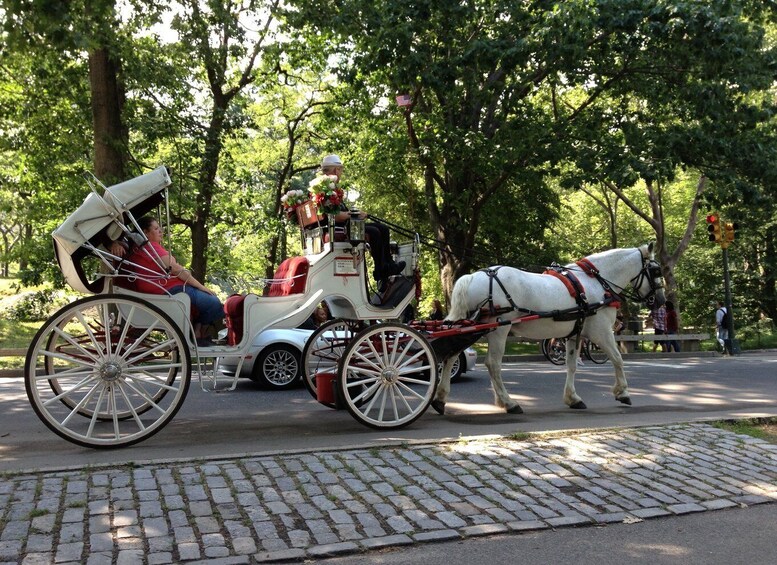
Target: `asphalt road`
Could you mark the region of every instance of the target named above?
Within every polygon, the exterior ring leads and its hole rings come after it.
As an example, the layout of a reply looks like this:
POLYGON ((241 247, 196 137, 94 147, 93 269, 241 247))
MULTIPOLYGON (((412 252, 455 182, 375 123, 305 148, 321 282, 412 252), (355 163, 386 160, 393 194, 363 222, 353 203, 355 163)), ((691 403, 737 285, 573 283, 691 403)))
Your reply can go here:
POLYGON ((426 565, 453 565, 479 563, 505 563, 522 562, 547 564, 592 563, 599 565, 645 564, 654 565, 730 565, 734 564, 771 565, 775 563, 774 541, 777 534, 777 504, 766 504, 754 507, 733 509, 649 520, 633 524, 622 523, 592 528, 567 528, 515 535, 502 535, 388 549, 384 551, 327 559, 327 565, 404 565, 408 563, 422 563, 426 565))
POLYGON ((578 372, 577 389, 589 408, 584 411, 571 411, 560 401, 566 370, 544 362, 506 363, 503 375, 508 390, 526 412, 521 415, 508 415, 494 406, 486 369, 480 364, 455 385, 444 417, 430 410, 407 429, 389 431, 368 429, 352 418, 348 412, 329 409, 317 403, 303 388, 282 392, 261 391, 249 381, 241 381, 235 391, 227 393, 203 393, 195 379, 180 412, 166 428, 140 444, 125 449, 95 450, 75 446, 53 434, 38 420, 26 398, 22 379, 0 379, 0 471, 81 468, 87 465, 180 459, 199 459, 339 447, 359 447, 521 432, 647 425, 716 419, 777 416, 777 351, 729 357, 655 357, 630 360, 626 366, 633 404, 625 407, 614 400, 610 392, 613 380, 611 365, 595 366, 589 362, 578 372))

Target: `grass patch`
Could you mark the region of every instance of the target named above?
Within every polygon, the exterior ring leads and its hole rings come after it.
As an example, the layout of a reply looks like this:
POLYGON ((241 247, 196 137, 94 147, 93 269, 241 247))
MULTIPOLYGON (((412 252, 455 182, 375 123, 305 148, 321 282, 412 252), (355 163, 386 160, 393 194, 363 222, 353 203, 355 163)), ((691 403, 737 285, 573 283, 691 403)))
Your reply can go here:
MULTIPOLYGON (((19 322, 0 318, 0 349, 27 349, 32 341, 36 333, 43 322, 19 322)), ((24 356, 19 357, 0 357, 0 369, 14 369, 23 367, 24 363, 24 356)))
POLYGON ((777 418, 758 418, 760 419, 730 420, 719 421, 712 423, 715 427, 733 432, 740 435, 747 435, 756 438, 765 440, 771 443, 777 443, 777 418))
POLYGON ((39 328, 43 325, 43 321, 22 322, 0 318, 0 348, 24 348, 28 347, 39 328))
POLYGON ((532 434, 525 432, 516 432, 505 436, 506 439, 520 442, 524 441, 528 441, 532 436, 532 434))
MULTIPOLYGON (((537 354, 541 354, 540 344, 537 342, 518 342, 508 341, 506 345, 505 354, 506 355, 537 354)), ((484 355, 488 352, 487 343, 483 342, 477 342, 472 347, 477 351, 478 355, 484 355)))

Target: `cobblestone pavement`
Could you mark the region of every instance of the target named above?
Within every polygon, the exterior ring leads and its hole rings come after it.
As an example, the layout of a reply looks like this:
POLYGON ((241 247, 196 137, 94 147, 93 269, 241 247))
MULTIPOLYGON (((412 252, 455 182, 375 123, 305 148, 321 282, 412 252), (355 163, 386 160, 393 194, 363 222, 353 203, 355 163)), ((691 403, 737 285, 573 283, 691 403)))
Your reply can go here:
POLYGON ((249 457, 227 460, 182 462, 8 475, 0 480, 0 562, 21 563, 155 564, 203 561, 228 564, 310 559, 429 541, 439 541, 500 533, 632 521, 777 501, 777 445, 700 424, 691 424, 578 433, 569 432, 504 439, 249 457))

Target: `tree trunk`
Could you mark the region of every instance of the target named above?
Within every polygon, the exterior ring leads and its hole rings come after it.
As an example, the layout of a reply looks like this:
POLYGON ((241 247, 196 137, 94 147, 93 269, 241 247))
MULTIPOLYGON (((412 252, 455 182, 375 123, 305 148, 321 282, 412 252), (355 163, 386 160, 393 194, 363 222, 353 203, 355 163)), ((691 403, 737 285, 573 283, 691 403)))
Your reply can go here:
POLYGON ((192 253, 191 272, 196 279, 206 284, 205 278, 207 271, 207 251, 209 239, 207 225, 211 216, 213 197, 216 190, 216 181, 222 148, 222 138, 224 126, 224 119, 230 99, 216 94, 214 100, 210 123, 206 134, 205 143, 198 183, 198 192, 195 202, 194 218, 191 224, 192 236, 192 253))
POLYGON ((118 65, 104 46, 89 52, 89 74, 94 137, 94 161, 95 175, 107 185, 123 180, 125 176, 126 150, 126 133, 122 125, 123 90, 118 79, 118 65))
MULTIPOLYGON (((26 222, 23 229, 24 233, 21 242, 22 249, 32 241, 33 235, 33 227, 31 222, 26 222)), ((28 267, 28 262, 26 254, 22 253, 19 259, 19 271, 25 271, 28 267)))
POLYGON ((762 298, 762 307, 767 316, 773 320, 777 320, 777 270, 774 265, 777 265, 777 246, 775 243, 777 236, 777 227, 771 226, 766 229, 765 246, 763 255, 760 259, 760 262, 763 274, 763 283, 760 291, 762 298))

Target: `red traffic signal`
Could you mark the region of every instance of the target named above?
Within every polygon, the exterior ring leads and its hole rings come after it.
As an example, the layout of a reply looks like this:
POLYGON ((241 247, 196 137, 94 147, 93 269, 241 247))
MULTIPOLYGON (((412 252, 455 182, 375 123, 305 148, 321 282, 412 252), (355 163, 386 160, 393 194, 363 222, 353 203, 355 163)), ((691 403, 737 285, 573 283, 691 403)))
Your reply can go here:
POLYGON ((706 220, 708 224, 709 240, 716 243, 723 243, 723 235, 721 232, 720 217, 715 213, 711 213, 706 216, 706 220))

